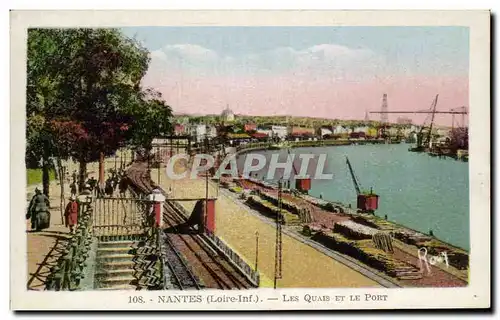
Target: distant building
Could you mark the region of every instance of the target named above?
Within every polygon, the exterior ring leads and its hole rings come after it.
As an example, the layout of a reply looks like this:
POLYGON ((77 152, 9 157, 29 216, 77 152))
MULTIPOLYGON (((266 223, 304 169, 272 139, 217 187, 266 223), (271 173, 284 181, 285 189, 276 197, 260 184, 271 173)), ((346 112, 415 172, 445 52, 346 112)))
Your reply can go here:
POLYGON ((440 136, 449 136, 450 134, 451 129, 446 127, 442 127, 440 128, 436 128, 436 134, 440 136))
POLYGON ((376 128, 372 127, 370 127, 367 131, 366 133, 367 137, 377 137, 378 135, 378 130, 376 128))
POLYGON ((207 133, 207 126, 204 124, 193 124, 188 127, 188 136, 189 134, 192 138, 193 136, 194 141, 199 142, 203 141, 207 133))
POLYGON ((256 131, 257 127, 256 124, 250 123, 244 125, 244 131, 247 132, 252 131, 256 131))
POLYGON ((206 133, 209 138, 213 138, 217 136, 217 128, 213 125, 207 125, 206 129, 206 133))
POLYGON ((222 112, 221 114, 222 120, 226 122, 230 122, 234 121, 234 114, 232 110, 227 106, 222 112))
POLYGON ((314 134, 314 130, 313 128, 295 127, 290 127, 289 131, 288 129, 288 134, 291 136, 297 137, 300 136, 313 136, 314 134))
POLYGON ((269 134, 261 132, 256 132, 251 134, 251 137, 257 140, 262 140, 260 141, 267 140, 269 138, 269 134))
POLYGON ((184 135, 186 133, 186 129, 184 125, 180 124, 175 124, 174 127, 174 135, 184 135))
POLYGON ((256 132, 260 134, 264 134, 268 136, 269 137, 271 137, 273 135, 273 131, 271 129, 263 128, 258 128, 257 127, 256 132))
POLYGON ((288 134, 288 130, 286 126, 273 126, 275 125, 271 126, 272 135, 281 138, 285 138, 288 134))
POLYGON ((332 130, 328 129, 329 128, 325 128, 321 127, 323 128, 319 128, 317 134, 322 137, 324 137, 326 135, 331 135, 333 134, 332 130))
POLYGON ((352 139, 366 139, 366 133, 364 132, 352 132, 349 134, 349 138, 352 139))
POLYGON ((410 125, 412 124, 412 120, 406 117, 398 117, 397 122, 399 124, 410 125))
POLYGON ((353 132, 360 133, 366 133, 364 134, 368 133, 369 129, 369 127, 367 126, 361 126, 359 127, 355 127, 353 131, 353 132))
POLYGON ((386 133, 387 133, 392 136, 395 136, 402 133, 401 129, 400 129, 396 127, 391 127, 387 129, 386 128, 386 133))
POLYGON ((333 133, 336 134, 345 133, 347 133, 351 130, 348 128, 344 128, 344 127, 340 125, 336 125, 338 126, 333 127, 333 133))

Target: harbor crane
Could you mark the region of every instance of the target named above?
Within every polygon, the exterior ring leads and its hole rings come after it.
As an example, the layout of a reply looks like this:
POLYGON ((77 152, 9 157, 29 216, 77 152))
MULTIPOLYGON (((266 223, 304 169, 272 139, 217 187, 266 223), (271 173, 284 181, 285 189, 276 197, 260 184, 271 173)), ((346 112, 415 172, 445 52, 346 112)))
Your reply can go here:
POLYGON ((436 110, 437 103, 439 94, 434 99, 431 106, 429 110, 407 111, 372 111, 369 113, 382 113, 417 114, 431 114, 431 119, 430 124, 427 128, 425 125, 425 120, 417 135, 417 143, 416 147, 410 149, 410 151, 420 152, 429 147, 431 139, 435 116, 437 114, 449 114, 453 115, 452 122, 452 126, 453 128, 454 119, 455 115, 462 115, 462 125, 466 124, 465 123, 465 115, 468 114, 466 107, 462 106, 462 107, 452 109, 448 111, 440 111, 436 110))
POLYGON ((378 207, 378 203, 379 197, 377 194, 374 194, 372 189, 368 192, 362 192, 360 185, 359 180, 356 176, 353 169, 348 157, 346 155, 346 161, 357 195, 357 209, 361 210, 361 212, 368 212, 373 214, 378 207))

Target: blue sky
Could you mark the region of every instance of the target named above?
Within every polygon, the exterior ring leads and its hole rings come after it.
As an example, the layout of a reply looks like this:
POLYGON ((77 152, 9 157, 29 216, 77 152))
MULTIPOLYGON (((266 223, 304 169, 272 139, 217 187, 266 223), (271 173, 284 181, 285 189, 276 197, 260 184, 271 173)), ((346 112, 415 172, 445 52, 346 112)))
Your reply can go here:
POLYGON ((143 84, 159 90, 177 112, 200 113, 217 113, 229 104, 237 113, 250 114, 284 114, 363 119, 366 111, 380 108, 382 93, 388 93, 391 110, 418 110, 427 109, 436 94, 440 94, 439 107, 444 110, 468 104, 469 31, 467 27, 224 27, 198 27, 130 27, 121 29, 127 36, 137 38, 151 53, 151 62, 143 84))
POLYGON ((196 45, 213 51, 217 53, 237 58, 250 54, 258 54, 278 48, 288 47, 298 50, 303 50, 319 44, 333 44, 347 47, 351 49, 367 49, 382 57, 391 64, 391 70, 395 72, 407 69, 426 75, 444 74, 452 76, 468 74, 469 43, 469 31, 467 27, 401 27, 396 27, 137 27, 121 28, 127 36, 138 38, 151 51, 160 50, 165 46, 181 44, 187 44, 196 45))

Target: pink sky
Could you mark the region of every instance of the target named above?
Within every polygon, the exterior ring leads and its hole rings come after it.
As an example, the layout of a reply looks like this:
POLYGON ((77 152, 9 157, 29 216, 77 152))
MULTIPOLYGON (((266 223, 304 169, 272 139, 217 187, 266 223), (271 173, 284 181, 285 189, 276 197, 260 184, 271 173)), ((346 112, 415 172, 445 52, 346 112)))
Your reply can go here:
MULTIPOLYGON (((436 94, 439 94, 437 110, 443 111, 468 105, 468 72, 463 63, 456 63, 442 55, 435 62, 432 55, 425 59, 416 57, 417 52, 407 60, 402 60, 400 51, 395 59, 368 49, 358 49, 330 43, 316 45, 299 50, 289 47, 279 47, 257 53, 247 53, 237 57, 193 44, 168 45, 152 52, 152 62, 143 83, 160 91, 176 113, 219 114, 228 104, 235 114, 258 115, 285 115, 340 119, 365 119, 365 111, 377 111, 381 109, 382 95, 387 92, 389 110, 398 111, 428 110, 436 94)), ((399 114, 389 114, 389 121, 396 121, 399 116, 411 117, 417 123, 423 122, 427 115, 399 114)), ((441 115, 436 118, 438 124, 451 125, 452 115, 441 115)), ((370 114, 371 120, 380 120, 380 114, 370 114)))
MULTIPOLYGON (((436 94, 440 94, 436 110, 442 111, 468 105, 468 77, 408 77, 400 76, 392 78, 351 81, 332 80, 324 77, 302 76, 293 75, 220 77, 212 76, 191 76, 184 74, 171 74, 167 77, 149 72, 143 84, 157 88, 177 113, 219 114, 227 103, 235 114, 268 115, 272 114, 345 119, 364 119, 366 111, 380 111, 382 100, 382 93, 388 93, 388 110, 428 110, 436 94)), ((425 115, 399 114, 389 114, 389 121, 396 121, 399 116, 411 117, 416 123, 423 122, 425 115)), ((452 115, 436 115, 436 122, 443 125, 451 125, 452 115)), ((380 114, 369 114, 371 120, 380 120, 380 114)), ((461 121, 461 116, 456 116, 456 121, 461 121)))

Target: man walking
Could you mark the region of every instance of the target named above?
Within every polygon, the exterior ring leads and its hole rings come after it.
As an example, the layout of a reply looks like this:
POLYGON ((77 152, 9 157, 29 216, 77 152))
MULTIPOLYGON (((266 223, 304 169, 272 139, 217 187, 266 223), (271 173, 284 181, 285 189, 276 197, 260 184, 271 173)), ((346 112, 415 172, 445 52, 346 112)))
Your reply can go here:
POLYGON ((70 200, 66 207, 65 212, 65 223, 66 227, 69 227, 71 235, 75 233, 78 217, 78 202, 76 201, 76 197, 75 195, 71 195, 70 200))

